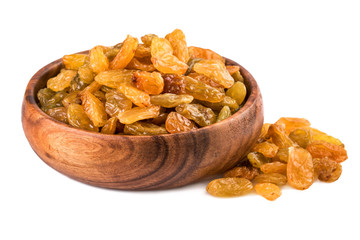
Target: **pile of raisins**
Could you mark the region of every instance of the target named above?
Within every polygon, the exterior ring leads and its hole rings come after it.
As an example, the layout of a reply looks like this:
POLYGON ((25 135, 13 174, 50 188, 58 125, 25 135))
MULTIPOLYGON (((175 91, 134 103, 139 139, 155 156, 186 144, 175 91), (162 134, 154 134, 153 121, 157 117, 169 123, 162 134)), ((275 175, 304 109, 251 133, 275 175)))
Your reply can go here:
POLYGON ((81 129, 108 134, 143 135, 154 135, 183 132, 210 125, 228 118, 242 106, 247 92, 238 66, 225 65, 225 59, 213 51, 197 47, 188 47, 184 34, 181 30, 177 29, 161 38, 151 33, 141 37, 142 44, 135 38, 129 35, 124 41, 111 47, 96 46, 90 50, 89 54, 77 54, 65 55, 62 59, 64 67, 57 76, 50 78, 47 82, 47 87, 39 91, 37 95, 41 109, 55 119, 81 129))
POLYGON ((310 127, 310 122, 302 118, 281 118, 273 124, 264 124, 262 128, 261 134, 251 151, 239 165, 232 169, 224 173, 223 178, 213 180, 207 185, 207 190, 211 195, 219 197, 231 197, 243 195, 250 192, 254 189, 260 195, 269 200, 275 200, 281 195, 281 191, 280 187, 288 183, 292 187, 296 189, 303 190, 308 189, 313 183, 315 179, 326 182, 333 182, 340 178, 342 171, 341 163, 347 159, 347 153, 342 142, 338 139, 331 136, 314 128, 310 127))

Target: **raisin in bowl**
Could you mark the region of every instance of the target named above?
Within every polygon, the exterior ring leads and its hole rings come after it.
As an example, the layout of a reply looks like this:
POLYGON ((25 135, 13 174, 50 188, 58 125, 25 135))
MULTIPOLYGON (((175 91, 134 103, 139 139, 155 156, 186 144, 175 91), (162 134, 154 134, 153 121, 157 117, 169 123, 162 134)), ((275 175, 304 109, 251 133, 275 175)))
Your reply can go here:
POLYGON ((90 185, 107 188, 129 190, 169 189, 186 185, 225 171, 235 166, 250 150, 260 133, 263 122, 263 107, 261 93, 255 80, 247 70, 232 60, 226 58, 226 64, 239 66, 247 91, 247 95, 243 105, 239 110, 227 119, 205 127, 184 132, 151 136, 109 135, 85 130, 72 127, 46 114, 40 109, 37 94, 39 90, 45 87, 48 79, 57 75, 63 66, 62 58, 45 66, 34 75, 29 82, 24 96, 22 108, 22 123, 25 134, 31 146, 38 156, 48 165, 59 172, 73 179, 90 185))

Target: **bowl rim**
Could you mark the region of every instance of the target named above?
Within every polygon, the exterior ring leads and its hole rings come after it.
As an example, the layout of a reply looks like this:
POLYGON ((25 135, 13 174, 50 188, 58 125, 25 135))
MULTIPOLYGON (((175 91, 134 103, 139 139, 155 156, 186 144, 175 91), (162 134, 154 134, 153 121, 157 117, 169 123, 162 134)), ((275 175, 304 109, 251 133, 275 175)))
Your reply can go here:
MULTIPOLYGON (((32 76, 27 85, 24 96, 23 109, 26 102, 29 107, 33 109, 45 119, 52 122, 67 131, 78 131, 82 134, 99 137, 107 139, 122 139, 126 138, 147 139, 155 137, 163 137, 165 138, 175 136, 173 135, 180 136, 186 134, 201 134, 211 128, 213 129, 220 128, 237 117, 249 110, 251 106, 255 103, 259 95, 261 95, 258 85, 256 81, 249 71, 246 70, 243 66, 232 60, 224 57, 228 65, 236 65, 240 67, 240 71, 243 77, 245 74, 247 83, 244 83, 248 92, 245 99, 246 102, 240 109, 228 118, 210 125, 193 130, 178 133, 154 135, 130 135, 110 134, 106 134, 99 132, 94 132, 74 127, 68 124, 62 122, 50 116, 40 109, 36 95, 37 97, 37 91, 35 94, 35 89, 38 82, 43 76, 53 69, 63 67, 62 58, 56 60, 51 62, 40 69, 32 76)), ((88 50, 75 53, 78 54, 85 54, 89 52, 88 50)), ((24 114, 22 111, 22 119, 24 118, 24 114)))

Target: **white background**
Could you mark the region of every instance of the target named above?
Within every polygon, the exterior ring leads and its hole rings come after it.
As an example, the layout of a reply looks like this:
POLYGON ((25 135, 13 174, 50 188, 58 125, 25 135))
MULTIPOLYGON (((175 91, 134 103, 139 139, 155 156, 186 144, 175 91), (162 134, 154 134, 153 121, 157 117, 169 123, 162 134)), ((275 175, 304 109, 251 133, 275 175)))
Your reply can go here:
POLYGON ((0 239, 231 239, 359 239, 359 219, 360 212, 359 183, 360 156, 359 151, 359 113, 360 19, 358 1, 209 1, 83 1, 34 1, 1 1, 0 6, 1 41, 0 48, 1 123, 0 192, 0 239), (208 195, 205 190, 208 180, 173 190, 136 192, 100 189, 79 183, 60 174, 43 163, 32 150, 23 133, 21 122, 21 102, 28 81, 35 72, 46 64, 67 54, 89 49, 97 44, 112 45, 124 40, 127 34, 139 37, 146 33, 155 33, 162 36, 179 27, 185 32, 188 44, 211 49, 241 64, 251 72, 257 81, 263 94, 266 122, 274 122, 281 116, 304 117, 311 121, 313 126, 341 139, 345 143, 349 158, 343 165, 343 174, 337 182, 330 184, 317 182, 306 191, 300 191, 285 187, 280 198, 272 203, 255 194, 238 198, 220 199, 208 195))

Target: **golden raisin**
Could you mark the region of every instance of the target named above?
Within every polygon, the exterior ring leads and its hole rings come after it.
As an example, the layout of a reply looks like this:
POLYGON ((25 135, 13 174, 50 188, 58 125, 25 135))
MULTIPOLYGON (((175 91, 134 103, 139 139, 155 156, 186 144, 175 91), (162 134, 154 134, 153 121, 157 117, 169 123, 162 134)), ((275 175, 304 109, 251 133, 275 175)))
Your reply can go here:
POLYGON ((254 178, 254 182, 257 183, 272 183, 278 185, 285 185, 287 182, 287 178, 285 175, 278 173, 262 173, 254 178))
POLYGON ((315 174, 320 181, 329 182, 333 182, 337 180, 338 180, 341 175, 342 171, 342 167, 341 164, 328 158, 314 158, 313 161, 315 174))
POLYGON ((82 66, 84 65, 86 60, 88 57, 88 55, 84 54, 73 54, 69 55, 64 55, 62 59, 63 62, 66 69, 77 70, 82 66))
POLYGON ((263 143, 259 143, 255 144, 252 150, 252 151, 261 153, 266 157, 271 158, 275 157, 277 152, 279 148, 279 147, 272 143, 268 142, 261 142, 263 143))
POLYGON ((191 58, 211 59, 219 60, 225 63, 225 59, 218 54, 213 51, 209 49, 206 49, 198 47, 191 46, 187 49, 189 49, 189 54, 191 58))
POLYGON ((344 161, 348 158, 347 153, 347 151, 342 147, 328 142, 320 141, 314 141, 308 145, 306 149, 307 149, 314 158, 323 158, 327 157, 333 160, 338 162, 342 162, 344 161))
POLYGON ((264 173, 279 173, 285 175, 286 175, 287 168, 287 164, 275 161, 275 162, 266 163, 260 166, 260 170, 264 173))
POLYGON ((187 118, 176 112, 172 112, 170 113, 169 113, 166 119, 165 126, 166 130, 170 133, 175 133, 193 130, 198 128, 197 127, 192 121, 187 118))
POLYGON ((149 94, 155 94, 153 95, 159 94, 163 91, 164 85, 164 81, 160 73, 158 72, 150 72, 143 71, 139 72, 135 72, 133 75, 133 81, 138 89, 142 90, 149 94))
POLYGON ((223 176, 224 178, 231 177, 245 178, 249 180, 252 180, 260 173, 258 168, 256 168, 249 166, 239 166, 241 167, 236 167, 225 172, 223 176))
POLYGON ((131 124, 137 121, 143 120, 146 119, 154 118, 158 116, 160 112, 160 107, 155 105, 151 105, 153 106, 145 107, 136 107, 119 113, 117 117, 118 117, 119 121, 124 124, 131 124))
POLYGON ((287 167, 287 176, 289 184, 293 187, 300 190, 304 190, 308 188, 312 185, 314 178, 314 169, 312 159, 312 157, 308 151, 300 147, 289 147, 289 155, 287 167))
POLYGON ((48 88, 56 92, 61 91, 68 87, 70 87, 70 82, 74 79, 77 74, 77 72, 73 70, 61 70, 61 71, 58 75, 54 77, 49 79, 47 82, 47 88, 48 88))
POLYGON ((104 105, 103 104, 100 100, 91 93, 89 92, 85 92, 81 95, 82 105, 86 114, 92 122, 96 127, 101 127, 105 125, 107 120, 107 116, 104 105))
POLYGON ((112 61, 111 60, 110 67, 112 69, 123 69, 127 66, 134 56, 138 45, 138 39, 131 36, 129 34, 126 39, 124 41, 118 53, 112 61))
POLYGON ((214 196, 219 197, 231 197, 240 196, 249 193, 253 189, 253 185, 252 184, 248 179, 242 178, 219 178, 221 179, 216 179, 210 182, 207 187, 207 192, 214 196))
POLYGON ((181 61, 187 63, 189 59, 189 55, 186 41, 184 33, 179 29, 175 29, 174 31, 166 35, 165 37, 170 43, 173 49, 173 54, 181 61))
POLYGON ((89 53, 90 59, 90 67, 92 68, 93 72, 97 74, 104 71, 108 70, 109 66, 109 61, 104 52, 105 50, 106 49, 102 46, 95 46, 95 47, 91 49, 89 53))
POLYGON ((297 128, 309 127, 310 126, 310 122, 307 120, 303 118, 295 118, 287 117, 283 117, 274 123, 277 125, 283 125, 287 134, 290 134, 291 131, 297 128))
POLYGON ((196 63, 195 63, 193 68, 196 73, 202 74, 212 79, 217 83, 226 88, 230 88, 234 84, 234 80, 226 69, 224 63, 218 60, 202 60, 196 63))
POLYGON ((268 200, 273 201, 277 199, 277 198, 281 196, 281 190, 277 185, 270 183, 259 183, 255 185, 254 188, 257 193, 262 196, 268 200))

